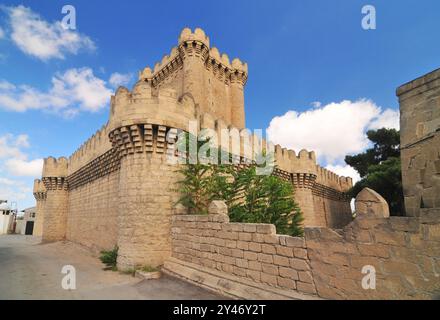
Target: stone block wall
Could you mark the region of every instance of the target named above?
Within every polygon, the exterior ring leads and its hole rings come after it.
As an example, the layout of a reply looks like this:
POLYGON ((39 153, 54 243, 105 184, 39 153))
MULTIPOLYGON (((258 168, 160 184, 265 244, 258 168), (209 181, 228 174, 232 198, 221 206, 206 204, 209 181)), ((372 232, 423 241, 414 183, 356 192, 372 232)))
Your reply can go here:
POLYGON ((230 223, 228 216, 220 214, 203 216, 189 215, 178 215, 173 217, 172 228, 172 257, 188 262, 237 276, 246 278, 255 282, 289 290, 296 290, 303 293, 314 294, 316 293, 304 238, 276 235, 275 225, 266 224, 230 223))
POLYGON ((440 207, 440 68, 430 73, 401 86, 397 89, 400 105, 401 149, 403 191, 404 193, 406 214, 412 216, 420 215, 420 208, 431 208, 440 207))
POLYGON ((105 176, 73 189, 69 191, 66 239, 88 247, 97 252, 104 249, 111 249, 117 243, 118 231, 118 208, 119 204, 118 197, 118 191, 119 177, 116 171, 105 176))
POLYGON ((167 164, 166 155, 155 153, 148 154, 142 153, 136 153, 123 158, 121 163, 119 193, 119 204, 118 243, 119 248, 118 265, 121 269, 147 265, 156 267, 163 264, 165 258, 169 257, 171 253, 170 225, 173 206, 177 201, 178 197, 175 184, 179 177, 176 166, 167 164))
MULTIPOLYGON (((277 235, 274 225, 258 224, 230 223, 228 215, 220 214, 202 216, 188 215, 175 215, 172 221, 172 257, 182 262, 198 266, 202 270, 212 270, 219 278, 233 275, 239 279, 250 280, 255 286, 265 290, 264 286, 331 299, 432 299, 440 295, 440 212, 427 210, 419 217, 401 217, 379 218, 367 215, 358 217, 341 231, 321 227, 305 228, 305 238, 277 235), (363 289, 362 282, 366 275, 363 271, 364 266, 374 266, 376 281, 376 289, 363 289)), ((210 288, 229 294, 228 290, 218 280, 218 285, 210 288)), ((195 272, 190 276, 184 276, 199 283, 201 276, 195 272)), ((172 264, 166 267, 178 275, 181 270, 174 270, 172 264)), ((240 298, 247 298, 245 292, 240 298)))
POLYGON ((378 218, 370 217, 358 217, 341 232, 326 228, 305 228, 305 234, 307 251, 311 264, 312 272, 318 295, 323 298, 338 299, 432 299, 440 295, 440 217, 426 211, 421 218, 403 217, 378 218), (376 272, 376 288, 365 290, 362 286, 362 279, 366 274, 361 273, 364 266, 373 266, 376 272))

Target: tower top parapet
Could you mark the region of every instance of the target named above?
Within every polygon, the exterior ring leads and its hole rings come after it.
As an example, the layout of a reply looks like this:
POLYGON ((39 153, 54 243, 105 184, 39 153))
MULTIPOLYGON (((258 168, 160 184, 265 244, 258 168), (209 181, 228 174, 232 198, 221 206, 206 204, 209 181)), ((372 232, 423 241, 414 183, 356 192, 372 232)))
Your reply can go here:
POLYGON ((43 178, 48 177, 66 177, 68 174, 68 159, 64 157, 61 157, 57 159, 53 157, 49 157, 44 159, 43 171, 42 176, 43 178))
POLYGON ((168 55, 164 55, 160 62, 155 63, 154 68, 147 67, 139 72, 139 80, 145 80, 152 79, 163 69, 173 67, 172 63, 176 61, 175 66, 178 66, 178 61, 174 60, 183 54, 182 47, 191 43, 199 43, 207 48, 209 54, 204 59, 216 61, 215 63, 223 65, 225 69, 229 69, 232 73, 236 71, 246 74, 247 78, 248 68, 247 63, 243 62, 238 58, 234 58, 231 63, 229 57, 226 53, 221 54, 219 50, 215 47, 211 47, 209 38, 201 28, 197 28, 193 31, 189 28, 184 28, 181 33, 178 40, 178 47, 173 47, 168 55))
POLYGON ((179 45, 185 42, 190 41, 197 41, 201 42, 207 46, 208 47, 210 47, 210 40, 209 38, 201 28, 196 28, 193 33, 190 28, 186 27, 182 31, 179 37, 179 45))

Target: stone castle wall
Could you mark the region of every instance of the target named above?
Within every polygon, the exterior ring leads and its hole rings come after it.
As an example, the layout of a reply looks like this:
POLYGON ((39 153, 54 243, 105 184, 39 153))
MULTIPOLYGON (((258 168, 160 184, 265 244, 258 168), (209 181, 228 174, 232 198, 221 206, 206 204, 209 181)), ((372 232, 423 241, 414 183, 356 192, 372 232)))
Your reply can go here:
POLYGON ((269 298, 290 298, 307 299, 311 296, 333 299, 430 299, 438 297, 440 291, 440 211, 425 209, 420 217, 390 217, 360 216, 340 231, 323 227, 305 228, 305 238, 277 235, 274 225, 235 223, 229 223, 229 217, 225 214, 214 214, 206 216, 186 215, 177 215, 173 218, 172 229, 172 258, 165 262, 165 270, 172 274, 233 297, 250 299, 269 298), (374 266, 376 281, 375 289, 363 289, 362 281, 366 274, 362 272, 365 266, 374 266), (264 296, 262 292, 271 293, 264 296))
MULTIPOLYGON (((36 181, 34 192, 41 218, 41 233, 44 241, 68 240, 78 242, 95 250, 110 249, 115 245, 119 246, 119 267, 125 268, 141 264, 160 265, 171 252, 171 240, 169 236, 171 225, 172 208, 177 198, 175 183, 180 178, 176 172, 178 165, 169 163, 170 158, 176 158, 175 145, 178 132, 190 130, 190 121, 195 122, 198 130, 210 129, 220 134, 221 130, 226 128, 239 135, 240 143, 238 154, 241 158, 250 159, 244 144, 245 140, 265 142, 256 137, 248 135, 244 120, 244 88, 247 78, 247 65, 235 58, 231 63, 227 56, 210 47, 209 38, 199 29, 193 31, 184 28, 176 48, 152 69, 146 68, 140 72, 139 79, 131 91, 121 86, 111 98, 109 121, 68 158, 46 158, 41 180, 36 181)), ((307 225, 342 226, 351 221, 351 211, 345 193, 351 186, 351 179, 339 177, 317 165, 314 153, 303 150, 296 156, 295 152, 275 146, 275 156, 278 167, 275 174, 291 182, 297 191, 296 198, 304 213, 307 225)))
POLYGON ((118 214, 119 210, 118 195, 119 174, 114 172, 97 179, 92 182, 73 188, 69 191, 67 223, 66 230, 66 239, 88 247, 97 252, 103 249, 110 249, 117 243, 118 237, 118 214))
MULTIPOLYGON (((340 299, 438 299, 440 295, 440 204, 439 177, 440 145, 439 141, 440 123, 440 71, 436 70, 399 88, 397 92, 401 105, 401 127, 402 173, 407 217, 389 217, 389 209, 385 200, 372 190, 364 189, 356 198, 356 218, 342 229, 333 229, 325 227, 306 227, 303 239, 275 235, 274 225, 230 224, 225 206, 220 211, 212 205, 211 216, 175 216, 173 223, 173 257, 165 263, 165 271, 198 284, 234 297, 245 298, 308 298, 304 294, 310 294, 319 298, 340 299), (371 286, 371 277, 365 282, 367 274, 371 276, 374 271, 375 285, 371 286)), ((310 194, 304 193, 305 197, 311 202, 310 194)))
POLYGON ((440 68, 426 75, 399 87, 397 91, 401 108, 401 140, 402 178, 406 211, 408 215, 419 216, 421 208, 429 208, 440 207, 440 68))

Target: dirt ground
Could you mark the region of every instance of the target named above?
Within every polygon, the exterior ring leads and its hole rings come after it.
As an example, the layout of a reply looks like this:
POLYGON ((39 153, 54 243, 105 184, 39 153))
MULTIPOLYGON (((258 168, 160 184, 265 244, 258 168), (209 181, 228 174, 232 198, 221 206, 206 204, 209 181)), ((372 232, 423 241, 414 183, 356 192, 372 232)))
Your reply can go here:
POLYGON ((0 237, 0 299, 4 300, 9 299, 149 299, 155 300, 168 299, 174 300, 185 299, 203 299, 207 300, 224 298, 181 280, 166 276, 156 280, 142 280, 118 272, 104 271, 102 263, 87 250, 75 244, 67 242, 61 242, 46 244, 41 244, 39 238, 30 236, 16 235, 5 235, 0 237), (61 272, 64 265, 70 265, 75 268, 76 278, 76 290, 66 290, 62 288, 62 280, 66 275, 61 272))

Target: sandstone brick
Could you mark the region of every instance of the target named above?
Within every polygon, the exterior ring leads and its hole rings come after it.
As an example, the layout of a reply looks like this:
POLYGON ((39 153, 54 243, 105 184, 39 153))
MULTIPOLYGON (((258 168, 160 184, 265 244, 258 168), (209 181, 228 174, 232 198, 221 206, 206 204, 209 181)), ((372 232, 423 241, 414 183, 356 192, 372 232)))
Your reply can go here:
POLYGON ((231 231, 239 232, 243 232, 243 224, 239 223, 232 223, 230 224, 231 228, 231 231))
POLYGON ((257 231, 256 225, 254 224, 244 224, 243 226, 243 230, 244 232, 253 233, 257 231))
POLYGON ((293 280, 298 280, 299 278, 298 272, 295 270, 291 268, 281 267, 279 267, 279 275, 282 277, 289 278, 293 280))
POLYGON ((247 260, 238 258, 236 260, 236 266, 243 268, 248 268, 249 266, 249 264, 247 260))
POLYGON ((265 234, 273 234, 273 236, 276 232, 275 226, 271 224, 257 224, 256 226, 256 230, 258 233, 265 234))
POLYGON ((316 290, 314 286, 315 285, 313 285, 309 283, 298 282, 296 283, 297 289, 300 292, 311 294, 316 294, 316 290))
POLYGON ((263 234, 257 233, 253 233, 252 236, 252 241, 255 242, 260 243, 264 243, 265 235, 263 234))
POLYGON ((296 270, 308 270, 310 269, 306 261, 301 259, 293 258, 291 258, 290 261, 290 266, 296 270))
POLYGON ((258 261, 266 263, 273 263, 273 256, 271 255, 260 253, 258 255, 258 261))
POLYGON ((262 266, 261 262, 255 261, 249 261, 248 263, 249 269, 256 271, 260 271, 262 270, 262 266))
POLYGON ((273 257, 274 264, 280 266, 289 266, 290 264, 289 259, 286 257, 275 255, 273 257))
POLYGON ((297 258, 303 259, 307 259, 307 250, 300 248, 295 248, 293 249, 294 255, 297 258))
POLYGON ((255 281, 260 282, 261 280, 261 272, 252 270, 247 270, 246 273, 247 277, 255 281))
POLYGON ((254 252, 250 252, 246 251, 244 253, 244 259, 250 260, 252 260, 250 261, 255 260, 255 261, 258 260, 258 254, 254 252))
POLYGON ((261 244, 257 243, 250 242, 249 245, 249 250, 256 252, 261 252, 261 244))
POLYGON ((232 275, 234 268, 233 270, 233 265, 227 264, 222 264, 221 268, 223 269, 221 270, 227 273, 231 273, 232 275))
POLYGON ((286 247, 287 246, 282 246, 278 245, 280 246, 276 246, 276 252, 279 256, 280 255, 288 257, 294 257, 292 248, 286 247))
POLYGON ((276 250, 275 246, 266 244, 262 244, 261 249, 262 247, 262 252, 268 254, 276 254, 276 250))
POLYGON ((239 240, 244 241, 251 241, 252 239, 252 234, 248 233, 239 233, 239 240))
POLYGON ((299 279, 301 282, 308 283, 313 283, 313 278, 311 272, 307 271, 301 271, 297 274, 299 274, 299 279))
POLYGON ((244 241, 237 241, 237 247, 238 249, 247 250, 245 251, 249 250, 249 243, 244 241))
POLYGON ((296 237, 287 237, 286 240, 286 244, 288 247, 292 247, 305 248, 305 240, 304 238, 296 237))
POLYGON ((232 248, 232 249, 237 247, 237 241, 233 240, 226 240, 226 247, 228 248, 232 248))
POLYGON ((268 274, 266 273, 261 273, 261 282, 265 283, 272 286, 277 286, 278 284, 277 280, 277 276, 268 274))
POLYGON ((220 247, 219 249, 218 247, 218 252, 223 255, 228 256, 232 256, 232 250, 230 248, 220 247))
POLYGON ((296 290, 296 284, 294 280, 286 278, 281 277, 277 277, 277 280, 278 286, 285 288, 292 289, 292 290, 296 290))
POLYGON ((232 252, 232 256, 238 258, 243 258, 244 255, 243 250, 237 249, 233 249, 232 252))
POLYGON ((274 235, 265 235, 264 237, 264 241, 265 243, 274 244, 278 244, 279 242, 278 236, 274 235))
POLYGON ((278 275, 278 267, 271 264, 263 263, 262 264, 262 271, 265 273, 273 275, 278 275))
POLYGON ((245 277, 246 277, 246 269, 244 268, 242 268, 234 266, 233 271, 234 274, 238 276, 245 277))

